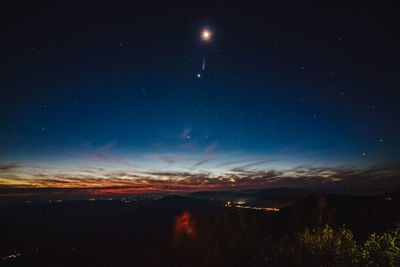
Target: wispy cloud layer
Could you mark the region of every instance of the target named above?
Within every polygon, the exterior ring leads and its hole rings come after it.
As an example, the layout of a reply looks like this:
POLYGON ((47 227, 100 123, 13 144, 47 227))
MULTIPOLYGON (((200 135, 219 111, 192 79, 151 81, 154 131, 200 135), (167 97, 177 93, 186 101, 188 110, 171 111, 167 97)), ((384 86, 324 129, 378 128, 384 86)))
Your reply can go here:
MULTIPOLYGON (((187 171, 168 170, 164 171, 155 170, 143 171, 112 171, 100 168, 76 170, 62 170, 49 167, 34 168, 33 166, 14 163, 0 165, 0 195, 6 196, 30 193, 69 192, 100 194, 114 193, 119 194, 163 192, 188 192, 202 190, 226 190, 281 187, 340 187, 349 188, 353 187, 364 188, 376 187, 389 189, 400 188, 400 166, 396 164, 364 168, 346 167, 322 167, 300 166, 284 170, 266 169, 255 169, 253 168, 271 162, 271 160, 256 161, 245 164, 241 161, 221 163, 220 165, 231 167, 223 172, 216 172, 196 171, 196 168, 210 162, 209 158, 196 161, 187 171)), ((165 161, 170 163, 170 159, 165 161)))

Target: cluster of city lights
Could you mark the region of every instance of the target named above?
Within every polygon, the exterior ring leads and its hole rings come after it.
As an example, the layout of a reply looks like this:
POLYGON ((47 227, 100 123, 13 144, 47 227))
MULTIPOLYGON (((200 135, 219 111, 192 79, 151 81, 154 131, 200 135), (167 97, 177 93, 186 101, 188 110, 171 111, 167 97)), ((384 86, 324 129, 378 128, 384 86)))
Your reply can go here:
POLYGON ((12 254, 11 254, 2 258, 4 260, 16 258, 22 254, 20 253, 14 253, 12 254))
POLYGON ((232 202, 234 201, 228 201, 225 205, 225 207, 235 208, 246 209, 260 210, 265 211, 274 211, 276 212, 280 210, 277 208, 273 208, 257 207, 246 205, 245 206, 246 202, 242 201, 232 202))

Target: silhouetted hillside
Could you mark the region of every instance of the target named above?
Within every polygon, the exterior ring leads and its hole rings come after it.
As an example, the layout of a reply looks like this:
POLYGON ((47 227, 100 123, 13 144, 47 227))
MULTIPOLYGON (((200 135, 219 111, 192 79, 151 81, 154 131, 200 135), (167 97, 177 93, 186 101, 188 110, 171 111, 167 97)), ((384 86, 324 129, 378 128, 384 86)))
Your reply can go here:
MULTIPOLYGON (((355 233, 358 240, 365 240, 366 236, 375 231, 382 232, 392 228, 395 222, 399 221, 400 199, 398 194, 389 194, 374 196, 311 195, 278 212, 267 212, 262 210, 242 209, 224 206, 224 202, 192 197, 205 194, 200 193, 189 196, 171 195, 157 200, 147 199, 137 199, 129 201, 114 200, 88 201, 67 201, 59 203, 44 203, 4 204, 0 205, 0 228, 6 230, 0 232, 0 258, 4 266, 130 266, 133 264, 141 266, 273 266, 315 266, 312 264, 306 265, 302 255, 296 252, 298 244, 296 236, 305 231, 306 227, 324 229, 325 224, 329 224, 335 231, 343 224, 355 233), (18 255, 14 258, 6 258, 10 256, 18 255)), ((261 190, 241 193, 236 196, 249 194, 262 198, 265 193, 261 190)), ((273 190, 275 196, 287 194, 285 190, 273 190)), ((305 235, 304 242, 315 240, 305 235)), ((209 196, 215 193, 204 193, 209 196)))
POLYGON ((333 226, 340 226, 344 224, 356 233, 363 234, 369 233, 374 231, 381 232, 393 226, 395 222, 400 221, 400 194, 383 194, 374 196, 357 196, 335 195, 311 195, 304 198, 289 207, 282 209, 279 215, 279 224, 281 228, 293 231, 302 231, 306 227, 322 226, 326 224, 333 226))

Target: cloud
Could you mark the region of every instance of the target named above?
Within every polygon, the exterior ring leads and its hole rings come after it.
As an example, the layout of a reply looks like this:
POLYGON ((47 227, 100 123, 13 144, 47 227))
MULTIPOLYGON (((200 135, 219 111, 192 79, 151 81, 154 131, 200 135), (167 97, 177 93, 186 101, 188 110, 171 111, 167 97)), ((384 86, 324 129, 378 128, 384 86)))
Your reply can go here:
POLYGON ((182 132, 177 136, 181 139, 187 139, 187 138, 190 134, 192 130, 191 128, 187 128, 182 131, 184 132, 182 132))
POLYGON ((205 148, 205 152, 210 153, 214 152, 214 151, 218 145, 218 142, 214 142, 205 148))
POLYGON ((166 163, 171 164, 175 162, 176 160, 171 158, 164 155, 158 154, 150 154, 152 155, 147 155, 147 157, 151 159, 155 159, 166 163))
POLYGON ((192 170, 193 170, 202 165, 210 161, 210 159, 203 159, 198 161, 189 169, 192 170))
POLYGON ((276 159, 272 160, 270 159, 268 160, 263 160, 251 163, 237 167, 231 169, 231 171, 236 172, 242 172, 247 173, 250 171, 246 170, 251 167, 268 163, 272 162, 277 161, 276 159))
POLYGON ((95 163, 106 165, 122 166, 134 168, 138 168, 138 166, 134 165, 127 159, 123 157, 113 155, 112 149, 116 146, 117 142, 113 141, 102 146, 98 148, 91 148, 90 144, 86 144, 82 151, 72 150, 68 150, 68 154, 74 158, 74 159, 78 158, 82 158, 84 160, 88 160, 95 163))
MULTIPOLYGON (((16 165, 0 168, 0 175, 2 179, 0 183, 0 196, 20 192, 48 192, 45 190, 64 192, 85 192, 93 194, 120 194, 154 192, 189 192, 203 190, 231 190, 254 189, 278 187, 308 187, 345 188, 379 188, 387 190, 400 187, 400 165, 375 166, 367 168, 343 167, 321 167, 301 166, 291 169, 282 171, 274 170, 251 170, 247 169, 270 161, 265 160, 256 162, 238 167, 224 173, 200 172, 187 171, 183 172, 177 171, 151 171, 136 173, 124 171, 112 172, 101 171, 70 173, 32 172, 28 177, 25 171, 22 176, 18 174, 19 164, 18 169, 14 169, 16 165), (9 173, 10 169, 14 173, 9 173)), ((197 162, 192 166, 197 167, 209 161, 205 159, 197 162)))
POLYGON ((228 165, 233 165, 241 163, 247 162, 250 160, 238 160, 240 161, 236 161, 224 162, 220 164, 219 164, 216 166, 217 168, 221 167, 230 166, 228 165))
POLYGON ((16 163, 10 163, 6 164, 0 164, 0 171, 5 171, 13 169, 20 167, 20 164, 16 163))

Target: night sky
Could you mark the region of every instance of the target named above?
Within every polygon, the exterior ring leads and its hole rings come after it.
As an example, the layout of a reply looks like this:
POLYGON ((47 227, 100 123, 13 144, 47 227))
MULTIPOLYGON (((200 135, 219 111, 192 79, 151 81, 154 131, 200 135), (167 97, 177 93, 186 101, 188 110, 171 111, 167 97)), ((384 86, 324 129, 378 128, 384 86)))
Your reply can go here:
POLYGON ((244 1, 187 2, 151 1, 74 3, 29 1, 5 5, 1 9, 0 140, 0 195, 25 194, 46 191, 88 191, 93 194, 167 192, 185 192, 201 190, 234 190, 279 187, 376 187, 390 189, 400 188, 400 109, 399 105, 400 73, 400 19, 397 7, 389 2, 367 2, 308 4, 301 1, 264 1, 262 5, 244 1), (202 35, 205 30, 210 33, 208 41, 202 35))

